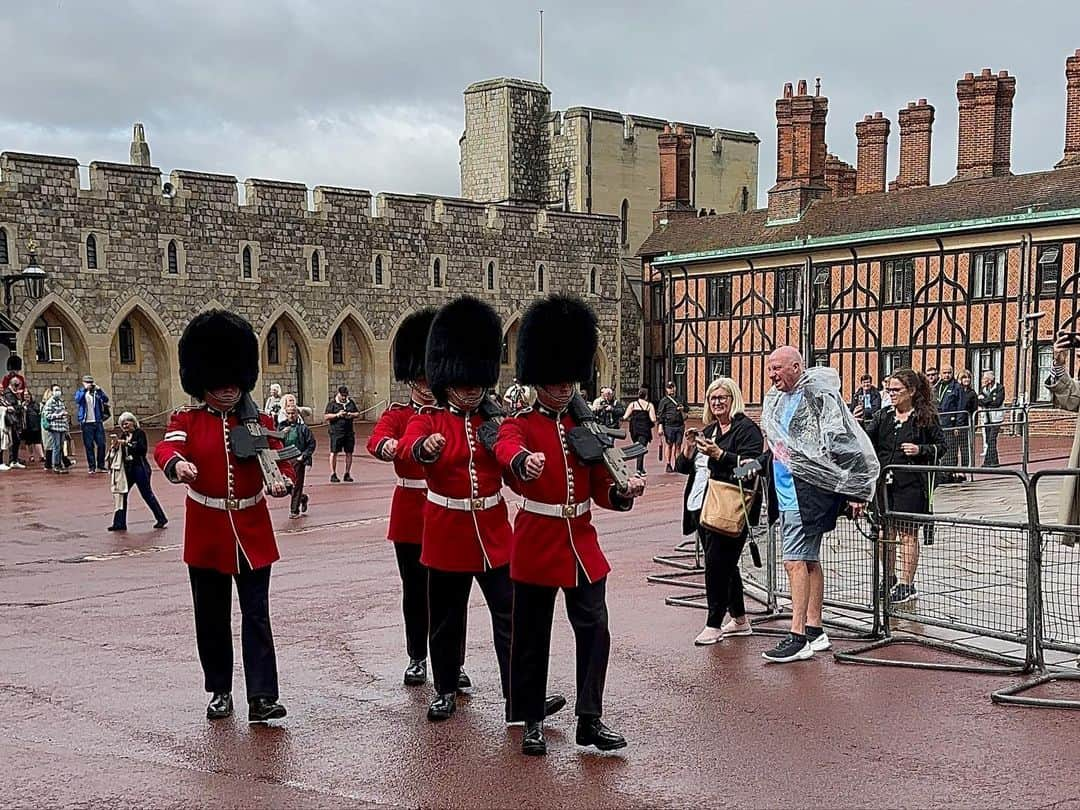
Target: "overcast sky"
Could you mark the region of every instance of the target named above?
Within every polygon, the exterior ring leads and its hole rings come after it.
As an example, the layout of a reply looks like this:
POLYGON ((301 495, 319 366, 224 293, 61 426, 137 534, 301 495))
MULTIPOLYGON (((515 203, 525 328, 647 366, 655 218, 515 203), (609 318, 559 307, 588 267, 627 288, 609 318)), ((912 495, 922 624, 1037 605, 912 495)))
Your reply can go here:
POLYGON ((556 108, 581 104, 758 133, 761 142, 760 200, 775 178, 775 102, 784 82, 820 77, 829 100, 829 150, 855 163, 854 122, 865 113, 881 109, 894 122, 888 178, 896 175, 896 109, 923 96, 937 107, 933 146, 933 181, 944 182, 954 174, 956 149, 955 81, 966 71, 1007 69, 1018 77, 1013 130, 1013 171, 1049 169, 1062 155, 1065 101, 1063 60, 1080 46, 1080 3, 1074 2, 784 2, 632 2, 381 0, 0 0, 0 99, 0 149, 72 156, 87 164, 94 160, 127 161, 132 121, 145 122, 154 165, 276 179, 412 193, 458 194, 458 142, 463 126, 461 90, 471 82, 501 75, 537 79, 537 8, 545 7, 545 80, 556 108))

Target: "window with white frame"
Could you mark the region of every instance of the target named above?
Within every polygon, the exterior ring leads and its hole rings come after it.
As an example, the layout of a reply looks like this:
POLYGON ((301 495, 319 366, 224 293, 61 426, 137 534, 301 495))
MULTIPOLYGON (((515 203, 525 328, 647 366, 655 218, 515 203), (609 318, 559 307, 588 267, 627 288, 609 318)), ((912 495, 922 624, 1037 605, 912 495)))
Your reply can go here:
POLYGON ((973 375, 973 380, 981 380, 983 373, 987 371, 993 372, 996 380, 1002 380, 1002 346, 984 346, 982 347, 972 347, 968 353, 969 361, 973 375))
POLYGON ((48 325, 44 320, 39 319, 34 326, 36 360, 43 363, 64 361, 64 335, 61 327, 48 325))
POLYGON ((1062 262, 1062 246, 1056 245, 1045 245, 1038 248, 1036 264, 1037 270, 1037 282, 1039 295, 1051 297, 1055 295, 1059 285, 1062 262))
POLYGON ((706 310, 707 317, 718 317, 730 315, 732 310, 732 280, 730 275, 725 276, 714 276, 706 279, 706 297, 707 301, 706 310))
POLYGON ((898 369, 911 367, 911 352, 910 348, 905 348, 896 347, 883 350, 880 354, 881 379, 891 376, 898 369))
POLYGON ((886 304, 905 304, 913 302, 915 285, 915 268, 913 259, 900 259, 888 260, 883 263, 882 280, 882 301, 886 304))
POLYGON ((1004 295, 1006 275, 1006 259, 1007 255, 1005 250, 990 250, 974 254, 971 266, 971 295, 972 299, 1000 297, 1004 295))
POLYGON ((1035 373, 1032 385, 1031 400, 1037 402, 1051 402, 1051 394, 1045 383, 1050 375, 1053 362, 1053 343, 1042 343, 1037 346, 1036 355, 1035 373))
POLYGON ((815 310, 825 310, 830 308, 832 297, 832 268, 828 266, 813 268, 813 304, 815 310))
POLYGON ((708 369, 710 381, 722 376, 727 377, 731 377, 731 359, 729 355, 716 355, 708 357, 708 369))

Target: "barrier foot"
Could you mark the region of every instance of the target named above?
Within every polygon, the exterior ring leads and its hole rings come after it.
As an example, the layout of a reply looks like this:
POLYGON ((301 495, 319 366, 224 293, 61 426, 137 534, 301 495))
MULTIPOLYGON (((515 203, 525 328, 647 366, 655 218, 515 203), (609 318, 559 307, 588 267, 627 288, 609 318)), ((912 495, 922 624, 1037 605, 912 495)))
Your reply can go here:
POLYGON ((703 571, 704 567, 703 556, 691 552, 686 554, 658 555, 653 557, 653 562, 657 564, 689 571, 703 571))
MULTIPOLYGON (((831 639, 861 641, 877 639, 880 634, 860 623, 855 620, 846 621, 840 618, 823 618, 822 624, 831 639)), ((766 636, 786 636, 790 631, 790 627, 782 627, 758 626, 759 623, 770 623, 781 620, 790 621, 792 614, 788 611, 783 611, 752 621, 755 634, 766 636)))
POLYGON ((689 570, 682 571, 647 575, 647 583, 673 585, 684 587, 705 589, 703 581, 683 581, 691 577, 699 577, 703 574, 703 570, 689 570))
POLYGON ((1030 664, 1006 656, 931 639, 904 635, 885 638, 850 650, 834 653, 834 659, 841 663, 886 666, 943 671, 951 671, 997 675, 1019 675, 1030 671, 1030 664), (983 664, 969 663, 927 662, 873 657, 865 654, 893 646, 907 644, 979 661, 983 664))
POLYGON ((1047 684, 1066 682, 1080 683, 1080 673, 1049 672, 1031 681, 996 691, 991 694, 991 700, 996 704, 1046 708, 1071 709, 1080 709, 1080 699, 1052 698, 1027 696, 1023 693, 1047 684))
MULTIPOLYGON (((670 596, 665 599, 665 606, 687 607, 708 610, 705 592, 689 596, 670 596)), ((746 599, 762 605, 764 609, 747 609, 746 615, 761 620, 775 617, 770 611, 767 604, 746 592, 746 599)), ((751 618, 751 625, 756 619, 751 618)))

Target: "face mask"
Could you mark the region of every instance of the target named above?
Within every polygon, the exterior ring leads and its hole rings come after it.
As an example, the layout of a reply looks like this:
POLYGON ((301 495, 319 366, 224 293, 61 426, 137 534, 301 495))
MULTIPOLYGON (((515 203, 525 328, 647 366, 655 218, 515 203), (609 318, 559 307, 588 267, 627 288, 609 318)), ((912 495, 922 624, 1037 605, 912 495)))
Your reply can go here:
POLYGON ((59 390, 53 390, 52 395, 54 399, 60 399, 63 393, 59 390))

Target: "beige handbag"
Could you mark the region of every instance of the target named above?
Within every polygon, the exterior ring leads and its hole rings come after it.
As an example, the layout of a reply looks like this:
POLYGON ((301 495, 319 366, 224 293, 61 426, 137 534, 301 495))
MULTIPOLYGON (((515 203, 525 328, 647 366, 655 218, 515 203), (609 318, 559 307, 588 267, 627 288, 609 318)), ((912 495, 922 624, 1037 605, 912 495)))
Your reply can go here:
POLYGON ((739 484, 731 484, 709 478, 705 496, 698 523, 709 531, 734 538, 742 534, 749 521, 749 510, 757 494, 757 481, 748 489, 739 484))

